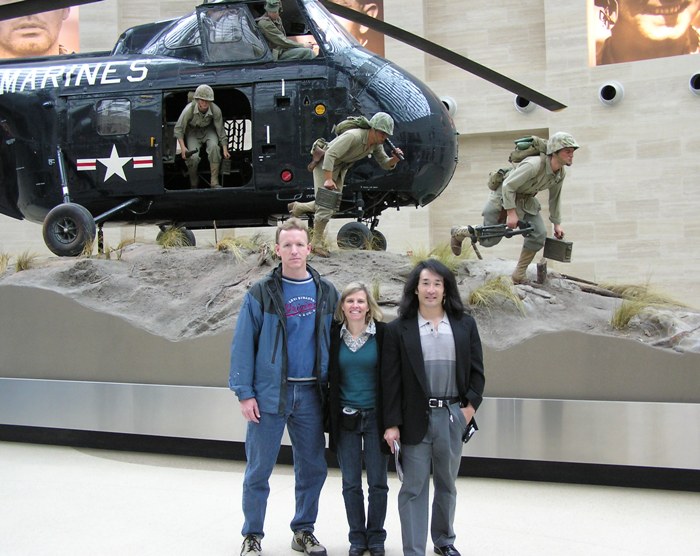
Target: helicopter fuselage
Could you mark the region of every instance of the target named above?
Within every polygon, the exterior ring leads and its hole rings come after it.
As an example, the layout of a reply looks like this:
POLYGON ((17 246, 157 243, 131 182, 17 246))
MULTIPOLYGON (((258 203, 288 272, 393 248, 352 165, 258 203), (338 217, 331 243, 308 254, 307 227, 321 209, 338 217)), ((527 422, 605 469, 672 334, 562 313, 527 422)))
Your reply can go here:
POLYGON ((274 223, 290 201, 313 199, 313 178, 307 167, 311 145, 319 137, 332 138, 331 128, 347 116, 387 111, 396 120, 393 141, 406 155, 394 171, 385 172, 369 159, 357 162, 348 175, 339 216, 373 219, 390 207, 427 205, 441 193, 453 175, 458 158, 455 125, 442 103, 425 85, 390 62, 355 44, 319 4, 312 0, 298 0, 296 15, 319 46, 316 59, 296 62, 275 61, 261 38, 251 50, 243 41, 217 52, 202 23, 212 9, 233 9, 246 30, 255 32, 256 3, 236 2, 200 6, 194 14, 177 20, 140 26, 123 33, 114 51, 0 62, 0 214, 41 223, 52 208, 68 201, 85 207, 98 222, 174 222, 194 228, 262 226, 274 223), (222 189, 207 188, 208 163, 200 164, 203 181, 199 189, 190 189, 184 162, 173 134, 175 124, 192 91, 203 82, 211 86, 224 116, 231 159, 223 164, 222 189))

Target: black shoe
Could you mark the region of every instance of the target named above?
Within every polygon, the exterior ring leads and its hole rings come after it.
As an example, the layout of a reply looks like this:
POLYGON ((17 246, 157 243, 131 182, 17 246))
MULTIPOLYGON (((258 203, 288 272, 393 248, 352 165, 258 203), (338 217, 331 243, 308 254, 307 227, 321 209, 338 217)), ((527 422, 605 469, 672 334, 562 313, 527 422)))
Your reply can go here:
POLYGON ((365 548, 351 546, 348 553, 348 556, 363 556, 366 550, 365 548))
POLYGON ((385 551, 383 547, 375 547, 373 548, 369 548, 370 556, 383 556, 385 555, 385 551))
POLYGON ((460 552, 454 547, 455 546, 451 544, 440 547, 434 546, 434 550, 435 554, 438 554, 444 556, 461 556, 460 552))

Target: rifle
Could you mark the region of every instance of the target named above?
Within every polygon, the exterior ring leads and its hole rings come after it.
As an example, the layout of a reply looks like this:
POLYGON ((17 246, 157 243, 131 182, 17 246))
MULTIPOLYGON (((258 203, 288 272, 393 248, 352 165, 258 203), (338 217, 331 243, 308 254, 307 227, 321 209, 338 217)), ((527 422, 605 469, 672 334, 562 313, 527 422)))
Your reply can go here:
POLYGON ((467 226, 468 230, 474 252, 481 261, 482 257, 477 246, 477 242, 481 239, 500 237, 510 238, 517 235, 522 235, 527 237, 533 230, 532 226, 528 223, 523 221, 518 221, 517 225, 517 229, 508 228, 504 223, 492 225, 474 226, 467 226))
POLYGON ((397 148, 389 138, 386 138, 385 141, 391 149, 393 155, 395 153, 398 158, 402 161, 405 160, 405 157, 397 151, 397 148))

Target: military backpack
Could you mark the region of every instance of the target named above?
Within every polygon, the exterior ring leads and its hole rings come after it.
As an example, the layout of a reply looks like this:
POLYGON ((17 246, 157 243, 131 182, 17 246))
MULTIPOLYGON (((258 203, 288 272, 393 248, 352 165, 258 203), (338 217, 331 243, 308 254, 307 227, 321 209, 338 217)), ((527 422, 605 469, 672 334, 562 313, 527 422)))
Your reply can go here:
MULTIPOLYGON (((351 129, 370 129, 371 127, 368 119, 363 116, 351 116, 333 126, 332 132, 337 136, 351 129)), ((310 172, 318 165, 323 158, 328 142, 325 138, 318 138, 312 145, 310 153, 312 156, 312 162, 306 167, 310 172)))
POLYGON ((489 174, 488 187, 493 191, 497 190, 502 185, 505 178, 516 166, 526 158, 533 156, 546 155, 547 141, 537 136, 525 136, 514 141, 516 147, 510 154, 508 160, 512 166, 501 168, 489 174))

